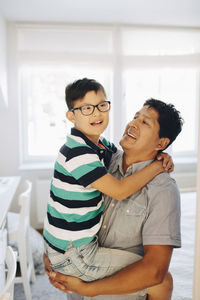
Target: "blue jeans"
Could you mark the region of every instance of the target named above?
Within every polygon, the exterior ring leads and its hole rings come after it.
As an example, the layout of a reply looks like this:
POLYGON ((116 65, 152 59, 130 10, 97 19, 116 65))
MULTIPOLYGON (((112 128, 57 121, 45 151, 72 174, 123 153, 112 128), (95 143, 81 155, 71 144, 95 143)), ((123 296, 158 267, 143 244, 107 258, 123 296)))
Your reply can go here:
MULTIPOLYGON (((46 253, 51 263, 52 268, 56 271, 64 274, 73 276, 78 277, 85 281, 92 281, 106 277, 110 276, 126 266, 137 261, 141 259, 142 257, 136 254, 127 251, 114 249, 109 248, 99 247, 97 237, 93 241, 88 244, 78 247, 74 247, 71 243, 64 254, 60 253, 53 249, 46 243, 45 244, 46 253)), ((147 292, 145 291, 138 292, 143 295, 147 292)))

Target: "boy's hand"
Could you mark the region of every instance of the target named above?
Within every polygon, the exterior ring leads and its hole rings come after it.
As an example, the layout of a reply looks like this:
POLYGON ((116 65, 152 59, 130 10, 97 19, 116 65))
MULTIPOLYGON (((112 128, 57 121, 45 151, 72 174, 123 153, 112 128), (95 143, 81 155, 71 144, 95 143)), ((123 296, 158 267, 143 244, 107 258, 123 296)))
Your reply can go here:
POLYGON ((162 160, 162 165, 165 171, 169 172, 168 173, 173 171, 174 169, 174 164, 171 156, 167 153, 161 152, 163 153, 159 153, 156 158, 158 159, 156 160, 162 160))

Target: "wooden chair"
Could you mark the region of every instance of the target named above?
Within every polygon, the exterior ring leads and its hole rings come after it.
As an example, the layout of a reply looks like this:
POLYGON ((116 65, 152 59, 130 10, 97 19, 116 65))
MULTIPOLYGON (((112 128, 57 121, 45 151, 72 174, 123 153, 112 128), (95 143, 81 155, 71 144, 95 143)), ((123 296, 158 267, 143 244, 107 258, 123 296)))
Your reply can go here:
POLYGON ((7 274, 6 281, 5 285, 3 289, 0 293, 0 300, 13 300, 14 282, 15 277, 16 273, 16 255, 15 253, 9 245, 6 250, 6 257, 5 262, 7 266, 7 274))
POLYGON ((18 214, 10 212, 9 211, 7 221, 8 219, 8 242, 17 242, 18 251, 19 255, 18 254, 18 259, 20 266, 21 276, 17 276, 15 279, 15 283, 23 283, 24 290, 26 298, 26 300, 31 300, 30 282, 35 282, 35 273, 29 237, 30 219, 29 214, 30 216, 30 201, 31 199, 32 183, 26 179, 25 184, 25 190, 19 196, 18 203, 20 207, 20 211, 18 214))

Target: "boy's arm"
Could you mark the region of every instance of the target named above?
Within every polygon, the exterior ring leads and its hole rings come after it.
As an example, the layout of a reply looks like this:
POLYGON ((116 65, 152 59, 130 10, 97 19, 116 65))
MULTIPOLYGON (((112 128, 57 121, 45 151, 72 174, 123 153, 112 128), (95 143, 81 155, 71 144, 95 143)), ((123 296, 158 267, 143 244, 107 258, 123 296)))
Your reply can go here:
POLYGON ((105 194, 115 199, 120 201, 125 199, 139 190, 144 186, 157 175, 162 172, 166 171, 171 172, 174 170, 174 166, 173 161, 170 155, 166 153, 160 153, 157 157, 157 161, 155 161, 145 168, 138 172, 120 181, 108 174, 101 177, 92 183, 91 182, 91 186, 105 194))
POLYGON ((165 152, 162 152, 158 154, 156 158, 158 160, 162 160, 163 164, 163 168, 169 173, 170 173, 174 171, 174 164, 172 158, 169 154, 165 152))
POLYGON ((107 174, 101 177, 95 181, 91 183, 91 186, 96 189, 109 196, 117 200, 121 200, 125 199, 139 190, 144 186, 157 175, 162 172, 164 172, 163 165, 162 167, 162 162, 156 161, 154 161, 154 162, 138 172, 121 180, 115 179, 112 175, 108 174, 107 174))
POLYGON ((162 282, 168 270, 169 265, 173 249, 171 246, 161 245, 150 245, 144 246, 145 252, 144 258, 139 261, 128 266, 110 277, 88 283, 74 277, 64 275, 60 273, 52 272, 47 272, 47 274, 51 279, 51 283, 56 287, 60 289, 65 292, 73 291, 77 293, 82 295, 91 297, 104 294, 116 294, 116 295, 133 293, 158 284, 162 282))

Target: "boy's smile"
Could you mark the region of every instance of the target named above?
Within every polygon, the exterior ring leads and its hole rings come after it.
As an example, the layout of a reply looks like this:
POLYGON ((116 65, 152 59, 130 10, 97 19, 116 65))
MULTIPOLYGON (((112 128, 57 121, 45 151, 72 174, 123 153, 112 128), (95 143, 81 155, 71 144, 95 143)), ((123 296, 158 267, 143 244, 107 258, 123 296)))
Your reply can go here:
POLYGON ((91 125, 94 126, 98 126, 103 124, 103 121, 95 121, 97 122, 92 122, 91 125))
POLYGON ((76 100, 74 103, 74 111, 68 111, 67 113, 67 117, 74 125, 74 127, 84 133, 86 137, 92 141, 92 142, 97 143, 99 139, 99 137, 104 131, 107 127, 109 120, 109 111, 103 112, 99 111, 97 107, 95 107, 93 113, 89 115, 83 115, 80 109, 75 109, 86 105, 86 109, 87 109, 87 105, 97 105, 106 101, 106 99, 105 95, 102 90, 100 90, 96 92, 95 91, 91 91, 87 92, 85 96, 81 99, 76 100))

